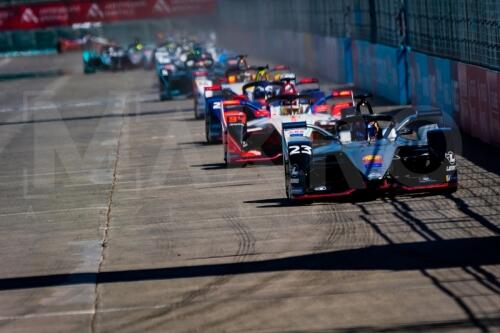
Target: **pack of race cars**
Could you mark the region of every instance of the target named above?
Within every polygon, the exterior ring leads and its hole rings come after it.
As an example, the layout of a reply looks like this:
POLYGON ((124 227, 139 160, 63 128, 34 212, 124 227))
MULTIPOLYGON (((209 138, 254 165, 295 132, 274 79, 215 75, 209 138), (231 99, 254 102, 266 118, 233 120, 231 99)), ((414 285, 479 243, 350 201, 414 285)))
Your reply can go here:
POLYGON ((452 192, 456 190, 458 182, 455 154, 458 146, 455 139, 456 129, 450 126, 440 110, 432 107, 417 107, 403 116, 387 113, 375 114, 366 94, 356 94, 350 89, 322 91, 318 79, 308 77, 299 79, 288 66, 250 66, 246 55, 238 55, 214 47, 189 41, 175 42, 171 40, 155 48, 151 60, 158 76, 160 100, 166 100, 178 97, 193 97, 195 119, 204 118, 206 141, 211 144, 222 143, 221 158, 227 167, 238 167, 270 163, 283 164, 286 195, 289 200, 314 200, 324 198, 347 197, 360 193, 434 191, 452 192))
POLYGON ((156 47, 150 44, 144 44, 137 40, 125 48, 120 46, 115 43, 104 38, 97 38, 94 37, 85 39, 84 49, 82 53, 83 69, 85 74, 95 73, 97 71, 117 71, 142 67, 150 70, 153 66, 153 54, 156 47))

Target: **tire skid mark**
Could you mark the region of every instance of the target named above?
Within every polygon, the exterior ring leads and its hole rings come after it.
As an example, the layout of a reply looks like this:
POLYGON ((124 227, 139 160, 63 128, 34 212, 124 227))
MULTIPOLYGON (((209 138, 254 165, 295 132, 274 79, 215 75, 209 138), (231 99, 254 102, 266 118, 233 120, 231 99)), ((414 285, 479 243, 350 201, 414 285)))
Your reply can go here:
MULTIPOLYGON (((180 310, 194 304, 194 301, 206 296, 231 280, 235 276, 227 275, 220 275, 200 288, 185 294, 181 300, 165 308, 160 311, 156 311, 147 315, 136 322, 140 323, 145 322, 152 322, 144 329, 147 331, 157 326, 153 321, 167 316, 176 310, 180 310)), ((245 225, 241 223, 237 217, 229 213, 224 213, 222 216, 228 223, 230 227, 234 232, 238 240, 238 247, 234 255, 235 259, 234 262, 237 263, 245 261, 248 256, 255 253, 255 248, 256 238, 245 225)), ((196 313, 200 313, 213 308, 214 304, 209 302, 208 304, 204 304, 202 308, 190 311, 196 313)), ((192 315, 192 313, 182 315, 185 317, 192 315)))
POLYGON ((327 228, 326 232, 322 232, 323 236, 315 246, 313 249, 313 253, 327 249, 342 237, 345 236, 345 225, 344 223, 346 219, 344 214, 336 212, 334 205, 328 205, 325 207, 327 208, 320 210, 326 214, 318 214, 318 218, 315 220, 315 224, 319 224, 321 226, 319 230, 323 231, 325 224, 327 228))
POLYGON ((157 231, 160 237, 156 238, 155 239, 156 248, 159 248, 162 252, 163 255, 167 256, 172 254, 173 252, 173 246, 172 242, 169 238, 169 237, 171 233, 171 229, 169 228, 169 224, 164 222, 159 222, 161 223, 156 224, 157 228, 155 228, 157 231))
MULTIPOLYGON (((238 218, 231 214, 223 214, 223 216, 234 231, 238 238, 238 248, 235 254, 237 258, 234 262, 244 262, 248 256, 255 254, 255 245, 256 239, 246 226, 240 222, 238 218)), ((180 315, 175 316, 175 320, 182 320, 193 316, 197 316, 211 310, 216 306, 223 304, 227 302, 227 298, 222 298, 214 302, 210 302, 206 303, 200 308, 189 311, 180 315)), ((239 294, 243 295, 247 295, 263 289, 270 283, 276 281, 281 273, 275 273, 252 286, 240 291, 239 294)), ((215 278, 209 285, 210 289, 219 288, 234 278, 234 276, 224 275, 215 278)))
POLYGON ((256 239, 246 226, 240 222, 238 218, 229 214, 224 214, 224 217, 228 222, 237 235, 239 239, 239 248, 237 252, 236 256, 240 258, 235 261, 239 262, 244 261, 245 257, 255 253, 255 247, 256 239))

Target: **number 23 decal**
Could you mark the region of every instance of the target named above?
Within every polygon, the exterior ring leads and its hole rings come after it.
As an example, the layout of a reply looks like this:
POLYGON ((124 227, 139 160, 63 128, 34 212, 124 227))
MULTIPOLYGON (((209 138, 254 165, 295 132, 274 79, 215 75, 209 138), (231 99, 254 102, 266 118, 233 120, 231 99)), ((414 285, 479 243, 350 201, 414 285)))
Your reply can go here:
POLYGON ((293 146, 289 146, 289 155, 300 154, 305 154, 312 155, 311 147, 306 145, 291 145, 293 146))

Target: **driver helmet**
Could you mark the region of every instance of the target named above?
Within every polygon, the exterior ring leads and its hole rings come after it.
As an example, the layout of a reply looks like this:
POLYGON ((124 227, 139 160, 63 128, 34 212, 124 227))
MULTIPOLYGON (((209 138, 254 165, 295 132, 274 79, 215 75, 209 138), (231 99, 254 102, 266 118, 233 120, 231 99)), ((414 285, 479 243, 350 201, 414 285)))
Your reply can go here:
POLYGON ((241 70, 248 69, 248 64, 246 58, 246 56, 239 56, 238 58, 238 62, 237 64, 238 68, 243 69, 241 70))
POLYGON ((256 81, 267 81, 269 80, 268 69, 269 68, 267 64, 266 66, 259 67, 256 76, 256 81))
POLYGON ((253 97, 255 100, 264 99, 266 98, 266 91, 264 87, 260 86, 257 86, 254 88, 253 97))
POLYGON ((276 94, 275 95, 275 90, 273 86, 271 85, 269 85, 265 87, 265 98, 267 99, 275 96, 276 94))
POLYGON ((301 110, 299 98, 294 100, 289 102, 287 102, 283 105, 282 106, 282 112, 281 110, 282 115, 295 115, 301 113, 301 110))
POLYGON ((283 86, 281 90, 281 94, 286 95, 294 95, 298 93, 295 84, 296 78, 295 74, 291 73, 285 73, 287 74, 283 74, 280 76, 280 80, 283 84, 283 86))
POLYGON ((370 141, 374 141, 380 138, 381 136, 381 130, 380 126, 377 121, 372 121, 368 123, 367 128, 367 132, 368 140, 370 141))

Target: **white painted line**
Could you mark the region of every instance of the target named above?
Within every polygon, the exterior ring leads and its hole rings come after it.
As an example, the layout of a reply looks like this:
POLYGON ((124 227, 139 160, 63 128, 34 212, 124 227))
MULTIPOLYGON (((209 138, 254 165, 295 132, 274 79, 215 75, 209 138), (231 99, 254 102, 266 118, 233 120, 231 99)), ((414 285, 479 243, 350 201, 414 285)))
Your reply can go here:
POLYGON ((23 212, 14 213, 0 214, 0 217, 10 216, 27 215, 32 215, 45 214, 56 213, 67 212, 85 210, 104 210, 108 208, 105 206, 96 206, 98 207, 94 207, 74 208, 58 210, 37 211, 33 211, 23 212))
MULTIPOLYGON (((92 315, 96 312, 92 309, 87 310, 63 311, 56 312, 40 313, 27 314, 23 315, 5 316, 0 316, 0 321, 5 321, 27 319, 42 318, 64 316, 92 315)), ((104 309, 99 310, 98 313, 108 313, 128 311, 149 310, 159 309, 166 308, 173 305, 170 304, 166 305, 146 306, 124 307, 104 309)))

